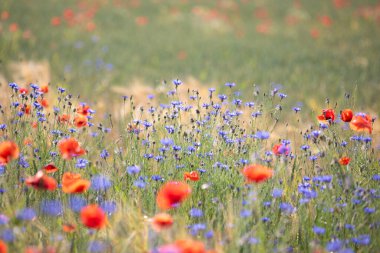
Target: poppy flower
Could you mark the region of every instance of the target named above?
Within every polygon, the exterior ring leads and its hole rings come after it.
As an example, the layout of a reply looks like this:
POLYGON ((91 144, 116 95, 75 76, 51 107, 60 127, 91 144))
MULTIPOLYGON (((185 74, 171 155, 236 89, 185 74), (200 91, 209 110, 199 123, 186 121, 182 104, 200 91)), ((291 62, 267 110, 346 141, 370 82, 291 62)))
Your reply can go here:
POLYGON ((7 11, 2 11, 1 16, 1 20, 7 20, 10 16, 9 12, 7 11))
POLYGON ((0 253, 7 253, 8 251, 7 245, 3 242, 5 241, 0 240, 0 253))
POLYGON ((28 94, 28 89, 23 87, 21 88, 19 88, 19 93, 24 95, 27 94, 28 94))
POLYGON ((325 15, 324 15, 320 17, 319 16, 319 20, 321 24, 327 27, 331 26, 332 24, 332 20, 329 16, 325 15))
POLYGON ((272 150, 275 155, 278 156, 285 155, 285 156, 289 155, 290 151, 290 147, 282 143, 274 145, 272 150))
POLYGON ((349 164, 351 159, 350 158, 345 156, 345 157, 340 158, 339 160, 339 164, 344 165, 348 165, 349 164))
POLYGON ((181 249, 180 253, 207 253, 205 246, 203 242, 190 239, 184 239, 180 240, 177 240, 175 243, 176 246, 181 249))
POLYGON ((37 128, 38 126, 38 122, 35 121, 31 123, 32 128, 37 128))
POLYGON ((55 17, 57 16, 51 18, 51 25, 54 26, 59 26, 61 24, 61 20, 60 17, 55 17))
POLYGON ((45 94, 49 92, 49 86, 47 85, 42 85, 39 89, 40 92, 45 93, 45 94))
POLYGON ((189 172, 185 172, 184 175, 184 180, 198 181, 200 178, 199 173, 196 171, 193 171, 189 172))
POLYGON ((90 113, 90 107, 87 105, 83 104, 79 106, 78 106, 76 110, 76 113, 84 116, 88 116, 90 113))
POLYGON ((65 233, 71 233, 75 231, 76 227, 75 225, 71 224, 63 224, 62 229, 65 233))
POLYGON ((372 121, 371 117, 366 114, 361 113, 354 116, 353 117, 350 123, 350 128, 355 131, 361 132, 362 131, 366 131, 370 133, 371 135, 372 131, 372 121))
POLYGON ((345 109, 341 111, 341 117, 342 121, 346 122, 350 122, 351 121, 353 117, 353 113, 351 109, 345 109))
POLYGON ((26 104, 22 105, 20 105, 20 111, 23 112, 28 115, 31 113, 31 106, 26 104))
POLYGON ((47 173, 53 173, 57 171, 59 169, 53 164, 51 163, 43 167, 43 170, 47 173))
POLYGON ((94 204, 95 205, 90 205, 83 207, 80 214, 82 223, 87 227, 93 229, 100 229, 106 226, 107 220, 106 214, 104 212, 98 205, 94 204))
POLYGON ((271 177, 273 176, 273 170, 265 166, 258 164, 252 164, 243 168, 243 173, 246 178, 249 181, 247 182, 252 182, 259 183, 265 181, 271 177))
POLYGON ((5 141, 1 143, 0 144, 0 165, 5 165, 11 161, 11 160, 16 159, 19 157, 19 150, 18 145, 13 142, 9 141, 5 141))
POLYGON ((62 188, 63 192, 68 193, 82 193, 86 191, 90 187, 91 183, 89 180, 82 179, 80 174, 68 172, 63 173, 62 182, 62 188))
POLYGON ((49 105, 48 100, 44 98, 45 99, 38 99, 38 102, 42 107, 47 108, 49 105))
POLYGON ((154 216, 152 220, 152 224, 153 228, 157 231, 159 231, 163 229, 169 228, 171 227, 173 223, 173 219, 171 215, 166 213, 159 213, 154 216))
POLYGON ((44 173, 42 171, 38 171, 35 176, 30 177, 25 180, 26 185, 27 185, 39 190, 43 190, 54 191, 57 187, 57 183, 55 179, 51 177, 44 175, 44 173))
POLYGON ((58 119, 59 123, 66 123, 70 121, 70 115, 66 114, 63 114, 59 116, 58 115, 58 119))
POLYGON ((165 210, 170 209, 176 206, 182 202, 190 195, 191 191, 191 189, 189 185, 183 182, 171 181, 172 182, 168 182, 162 186, 157 195, 156 200, 157 204, 159 208, 165 210))
POLYGON ((333 122, 335 119, 335 113, 333 109, 324 109, 322 112, 322 114, 318 116, 318 120, 323 121, 329 121, 329 123, 333 122))
POLYGON ((12 32, 16 32, 19 28, 18 24, 16 23, 11 23, 9 26, 9 31, 12 32))
POLYGON ((88 121, 86 116, 80 115, 79 115, 75 117, 74 120, 74 125, 79 128, 82 127, 88 126, 87 125, 88 121))
POLYGON ((83 155, 86 151, 80 147, 79 142, 74 138, 69 138, 67 139, 63 139, 59 141, 58 146, 58 147, 63 158, 63 159, 67 159, 69 160, 75 157, 83 155))

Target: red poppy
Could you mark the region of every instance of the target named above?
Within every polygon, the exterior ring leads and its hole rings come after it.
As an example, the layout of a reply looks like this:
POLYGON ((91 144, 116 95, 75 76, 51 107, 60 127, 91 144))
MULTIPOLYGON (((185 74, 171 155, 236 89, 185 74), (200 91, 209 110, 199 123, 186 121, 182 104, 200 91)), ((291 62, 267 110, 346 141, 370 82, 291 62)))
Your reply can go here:
POLYGON ((62 182, 62 188, 63 192, 68 193, 82 193, 88 190, 91 184, 92 183, 88 180, 82 179, 80 174, 68 172, 63 173, 62 182))
POLYGON ((325 15, 320 17, 319 16, 319 20, 321 24, 327 27, 331 26, 332 24, 332 20, 329 16, 325 15))
POLYGON ((142 26, 144 26, 148 24, 149 22, 149 21, 148 17, 144 16, 138 16, 140 17, 136 17, 135 21, 137 25, 142 26))
POLYGON ((43 167, 43 170, 47 173, 53 173, 57 171, 59 169, 52 163, 49 164, 43 167))
POLYGON ((51 25, 54 26, 59 26, 61 23, 61 18, 56 16, 57 17, 52 17, 51 20, 51 25))
POLYGON ((314 39, 318 39, 320 37, 320 33, 318 29, 317 28, 313 28, 311 29, 310 30, 310 36, 314 39))
POLYGON ((38 126, 38 122, 35 121, 31 123, 32 128, 37 128, 38 126))
POLYGON ((16 23, 11 23, 9 26, 9 31, 12 32, 16 32, 19 28, 18 24, 16 23))
POLYGON ((45 99, 40 99, 42 98, 38 99, 38 102, 42 107, 47 108, 49 105, 48 100, 44 98, 45 99))
POLYGON ((55 247, 54 249, 52 246, 48 246, 45 248, 40 249, 40 248, 34 246, 30 246, 25 249, 25 253, 56 253, 55 247))
POLYGON ((25 94, 23 95, 28 94, 28 89, 23 87, 22 87, 20 88, 19 89, 19 93, 21 94, 25 94))
POLYGON ((82 223, 87 227, 93 229, 100 229, 105 227, 107 222, 107 218, 105 213, 104 212, 98 205, 94 204, 95 205, 90 205, 83 207, 80 214, 82 223))
POLYGON ((157 195, 156 200, 157 204, 160 209, 166 210, 175 207, 182 202, 190 195, 191 191, 191 189, 189 185, 183 182, 171 181, 172 182, 168 182, 162 186, 157 195))
POLYGON ((11 160, 16 159, 19 157, 19 150, 18 145, 13 142, 9 141, 5 141, 1 143, 0 144, 0 165, 5 165, 11 161, 11 160))
POLYGON ((26 185, 27 185, 39 190, 43 190, 54 191, 57 187, 57 183, 55 179, 51 177, 44 175, 44 173, 42 171, 38 171, 35 176, 30 177, 25 180, 26 185))
POLYGON ((350 109, 346 109, 342 111, 341 112, 341 117, 342 121, 346 122, 350 122, 352 120, 353 116, 353 111, 350 109))
POLYGON ((176 246, 181 249, 180 253, 207 253, 205 246, 203 242, 190 239, 185 239, 181 240, 177 240, 175 243, 176 246))
POLYGON ((58 115, 58 119, 59 123, 66 123, 70 121, 70 115, 66 114, 63 114, 59 116, 58 115))
POLYGON ((184 180, 198 181, 200 178, 199 173, 196 171, 193 171, 189 172, 185 172, 184 175, 184 180))
POLYGON ((247 182, 252 182, 259 183, 265 181, 271 177, 273 176, 273 170, 269 168, 259 164, 252 164, 243 168, 243 173, 246 178, 249 181, 247 182))
POLYGON ((344 165, 348 165, 349 164, 351 159, 348 157, 346 156, 339 159, 339 164, 344 165))
POLYGON ((22 105, 20 105, 20 111, 23 112, 28 115, 31 113, 31 106, 26 104, 22 105))
POLYGON ((76 227, 75 225, 71 224, 63 224, 62 229, 65 233, 71 233, 75 231, 76 227))
POLYGON ((362 131, 366 131, 370 133, 371 135, 372 131, 372 120, 370 116, 366 114, 360 114, 353 116, 353 117, 350 123, 350 128, 355 131, 361 132, 362 131))
POLYGON ((90 113, 90 107, 87 105, 83 105, 85 104, 78 106, 76 110, 76 113, 84 116, 88 116, 90 113))
POLYGON ((153 228, 157 231, 159 231, 163 229, 166 229, 171 227, 174 221, 171 215, 166 213, 159 213, 154 216, 152 220, 152 224, 153 228))
POLYGON ((329 121, 329 123, 333 122, 335 119, 335 113, 333 109, 324 109, 322 112, 322 114, 318 116, 318 120, 325 121, 329 121))
POLYGON ((6 244, 5 245, 4 241, 0 240, 0 253, 7 253, 8 252, 8 248, 6 244))
POLYGON ((278 156, 285 155, 285 156, 289 155, 290 151, 290 147, 282 143, 274 145, 272 150, 275 155, 278 156))
POLYGON ((3 11, 1 14, 1 19, 3 20, 7 20, 10 16, 8 11, 3 11))
POLYGON ((42 85, 39 89, 40 92, 45 93, 45 94, 49 92, 49 86, 47 85, 42 85))
POLYGON ((77 115, 74 119, 74 125, 78 128, 84 127, 87 126, 88 121, 86 116, 81 115, 77 115))
POLYGON ((85 154, 85 150, 81 148, 79 142, 74 138, 70 138, 66 139, 59 140, 58 147, 63 158, 64 159, 71 159, 74 157, 80 156, 84 154, 85 154))

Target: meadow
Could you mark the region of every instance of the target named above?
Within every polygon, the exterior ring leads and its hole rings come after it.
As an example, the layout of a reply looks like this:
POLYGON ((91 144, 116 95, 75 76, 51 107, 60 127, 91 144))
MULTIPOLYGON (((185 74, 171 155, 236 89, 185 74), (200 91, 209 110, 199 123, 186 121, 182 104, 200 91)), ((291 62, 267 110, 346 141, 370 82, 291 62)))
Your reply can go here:
POLYGON ((185 1, 117 1, 41 1, 0 1, 0 252, 50 253, 67 252, 198 253, 247 252, 378 252, 380 248, 380 188, 379 122, 377 118, 380 107, 377 95, 380 90, 380 40, 380 4, 375 1, 185 1))

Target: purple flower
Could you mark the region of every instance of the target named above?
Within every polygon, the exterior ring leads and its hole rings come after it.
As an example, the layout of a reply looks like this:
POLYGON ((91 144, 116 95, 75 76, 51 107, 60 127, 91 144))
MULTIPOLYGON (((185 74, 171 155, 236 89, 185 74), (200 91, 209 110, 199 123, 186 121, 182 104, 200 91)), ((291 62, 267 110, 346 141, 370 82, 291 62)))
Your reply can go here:
POLYGON ((190 208, 189 215, 192 217, 196 217, 196 218, 204 216, 203 215, 203 214, 202 210, 196 208, 192 208, 191 210, 190 208))
POLYGON ((132 165, 132 166, 127 167, 127 173, 130 175, 138 174, 139 173, 141 169, 140 167, 136 165, 132 165))
POLYGON ((282 189, 275 188, 274 190, 273 188, 272 197, 274 198, 278 198, 282 197, 283 191, 282 189))
POLYGON ((69 205, 70 209, 71 209, 75 212, 80 212, 83 207, 87 205, 87 202, 83 197, 79 196, 70 196, 69 201, 69 205))
POLYGON ((313 228, 313 232, 318 235, 321 235, 325 233, 325 228, 314 226, 313 228))
POLYGON ((91 189, 95 190, 96 191, 104 191, 111 187, 112 185, 112 184, 108 177, 101 175, 96 175, 91 178, 91 189))
POLYGON ((63 214, 63 208, 61 202, 57 200, 43 200, 41 203, 40 207, 42 212, 47 215, 54 216, 58 216, 63 214))
POLYGON ((30 208, 24 208, 26 209, 19 210, 16 215, 16 218, 22 220, 32 220, 36 218, 36 213, 34 209, 30 208))

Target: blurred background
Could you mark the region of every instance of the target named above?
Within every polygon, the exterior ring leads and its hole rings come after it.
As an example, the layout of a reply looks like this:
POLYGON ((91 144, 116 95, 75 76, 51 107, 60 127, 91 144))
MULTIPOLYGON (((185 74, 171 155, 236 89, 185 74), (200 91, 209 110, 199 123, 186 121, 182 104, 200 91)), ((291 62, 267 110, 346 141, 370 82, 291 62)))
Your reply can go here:
POLYGON ((380 91, 380 0, 322 0, 318 1, 294 0, 219 0, 215 1, 199 0, 51 0, 0 0, 0 81, 2 89, 13 80, 23 87, 32 82, 42 84, 49 83, 53 86, 62 86, 86 99, 101 100, 136 92, 145 95, 177 78, 185 82, 186 88, 211 87, 226 89, 224 82, 235 82, 243 97, 248 99, 252 95, 254 83, 257 87, 273 87, 282 88, 291 102, 312 110, 320 110, 328 97, 331 101, 342 99, 347 92, 355 96, 356 108, 379 112, 380 106, 378 95, 380 91))

